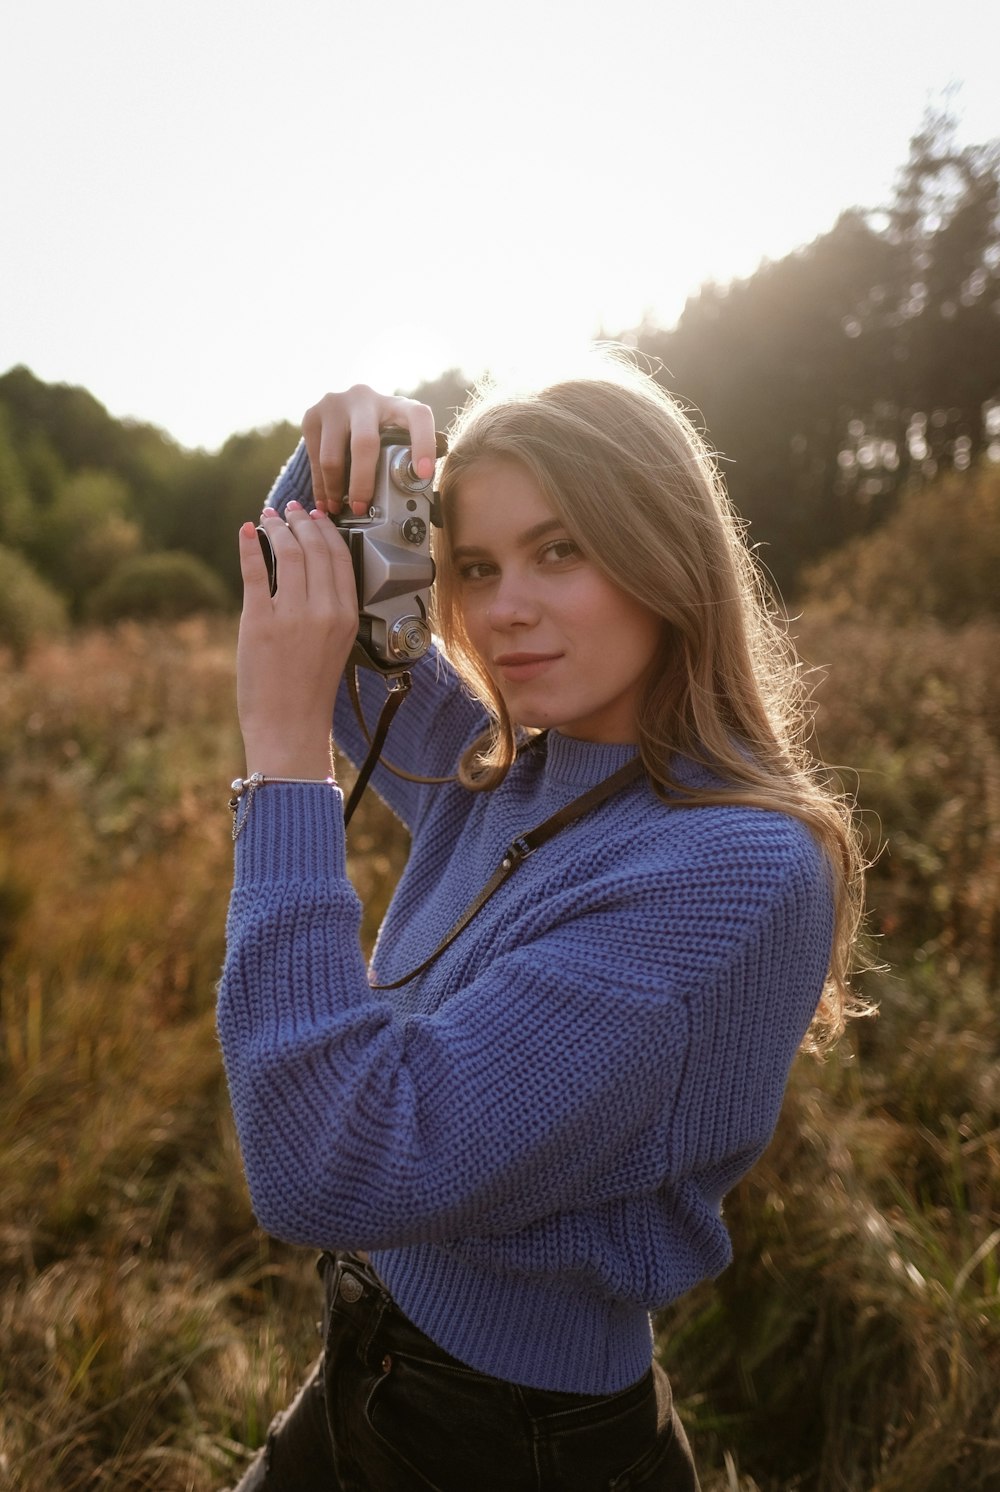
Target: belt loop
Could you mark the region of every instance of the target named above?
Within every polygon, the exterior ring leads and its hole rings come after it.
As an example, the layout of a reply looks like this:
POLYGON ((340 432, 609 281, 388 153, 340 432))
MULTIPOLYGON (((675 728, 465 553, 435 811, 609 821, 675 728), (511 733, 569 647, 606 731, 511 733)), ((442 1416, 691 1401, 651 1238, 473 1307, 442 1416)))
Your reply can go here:
POLYGON ((347 1252, 323 1252, 317 1262, 317 1268, 325 1284, 326 1305, 324 1337, 328 1335, 334 1311, 348 1307, 343 1316, 350 1318, 356 1337, 356 1353, 360 1363, 369 1368, 380 1365, 384 1354, 380 1349, 373 1351, 372 1345, 387 1312, 393 1310, 393 1303, 370 1265, 347 1252))

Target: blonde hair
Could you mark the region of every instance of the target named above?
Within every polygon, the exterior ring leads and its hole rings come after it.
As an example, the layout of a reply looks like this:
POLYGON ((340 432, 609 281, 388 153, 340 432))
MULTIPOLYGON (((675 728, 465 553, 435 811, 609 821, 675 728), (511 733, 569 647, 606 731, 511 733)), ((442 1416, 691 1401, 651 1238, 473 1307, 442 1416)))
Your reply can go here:
POLYGON ((434 620, 452 662, 490 711, 492 726, 462 758, 459 779, 472 790, 497 787, 515 759, 517 741, 514 723, 467 634, 449 555, 450 512, 463 477, 485 461, 508 460, 526 468, 584 553, 612 582, 664 620, 663 644, 636 707, 639 750, 653 790, 669 804, 740 804, 792 814, 807 824, 829 860, 834 891, 835 933, 829 975, 807 1042, 814 1049, 840 1035, 847 1017, 865 1009, 851 994, 848 983, 861 912, 863 867, 850 805, 833 790, 805 744, 808 721, 794 650, 772 613, 762 581, 709 450, 679 404, 650 377, 620 362, 605 363, 599 376, 566 380, 523 396, 480 389, 457 418, 439 478, 445 528, 439 551, 434 620), (673 754, 708 766, 723 785, 702 790, 684 786, 671 772, 673 754))

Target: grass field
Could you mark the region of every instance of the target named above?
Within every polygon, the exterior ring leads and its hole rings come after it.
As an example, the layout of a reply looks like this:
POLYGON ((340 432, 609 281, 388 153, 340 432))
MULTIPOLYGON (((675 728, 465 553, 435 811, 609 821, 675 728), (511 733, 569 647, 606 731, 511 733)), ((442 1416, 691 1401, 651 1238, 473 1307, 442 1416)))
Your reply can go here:
MULTIPOLYGON (((24 1492, 102 1488, 208 1492, 234 1479, 316 1348, 317 1293, 312 1255, 269 1241, 253 1224, 230 1120, 212 1018, 231 857, 227 785, 241 767, 232 685, 233 622, 84 632, 0 670, 0 1482, 24 1492)), ((719 1281, 696 1291, 661 1320, 659 1341, 711 1492, 972 1492, 1000 1487, 1000 628, 874 630, 816 621, 799 627, 801 649, 817 667, 818 742, 829 763, 849 763, 876 859, 871 876, 872 927, 883 972, 867 977, 882 1010, 822 1065, 800 1058, 775 1144, 728 1205, 738 1259, 719 1281)), ((371 938, 406 850, 398 825, 370 802, 352 828, 353 868, 371 938)))

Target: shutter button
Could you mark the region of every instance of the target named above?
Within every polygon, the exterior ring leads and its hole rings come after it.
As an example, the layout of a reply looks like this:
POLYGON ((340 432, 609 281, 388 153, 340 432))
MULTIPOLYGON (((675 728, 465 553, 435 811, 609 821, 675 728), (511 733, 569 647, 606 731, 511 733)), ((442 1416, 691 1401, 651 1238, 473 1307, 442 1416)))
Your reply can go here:
POLYGON ((339 1293, 342 1299, 349 1303, 354 1303, 364 1294, 364 1285, 355 1277, 349 1274, 344 1274, 340 1280, 339 1293))

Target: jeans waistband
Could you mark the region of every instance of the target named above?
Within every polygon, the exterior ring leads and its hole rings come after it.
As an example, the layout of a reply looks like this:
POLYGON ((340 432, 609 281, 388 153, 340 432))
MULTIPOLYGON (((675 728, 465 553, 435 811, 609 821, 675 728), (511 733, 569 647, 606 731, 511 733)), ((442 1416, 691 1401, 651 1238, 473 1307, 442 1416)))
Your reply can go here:
POLYGON ((325 1285, 326 1299, 326 1324, 328 1329, 332 1317, 350 1320, 357 1337, 357 1352, 362 1361, 374 1366, 382 1358, 387 1341, 391 1338, 396 1350, 409 1352, 429 1360, 462 1366, 421 1331, 400 1310, 367 1258, 349 1252, 328 1252, 321 1255, 317 1266, 325 1285))
POLYGON ((326 1288, 326 1324, 329 1329, 331 1317, 349 1318, 357 1335, 357 1357, 373 1370, 386 1360, 386 1351, 402 1352, 461 1371, 464 1376, 480 1379, 484 1389, 514 1394, 530 1414, 544 1416, 579 1410, 613 1399, 622 1408, 647 1393, 652 1370, 628 1389, 613 1395, 587 1395, 515 1385, 483 1373, 453 1357, 426 1335, 399 1308, 368 1260, 348 1252, 328 1252, 321 1255, 317 1265, 326 1288))
POLYGON ((374 1291, 387 1300, 391 1300, 389 1294, 367 1256, 358 1253, 342 1251, 329 1251, 322 1254, 317 1262, 317 1268, 329 1291, 338 1292, 341 1281, 349 1279, 357 1283, 347 1286, 341 1294, 348 1303, 369 1291, 374 1291))

